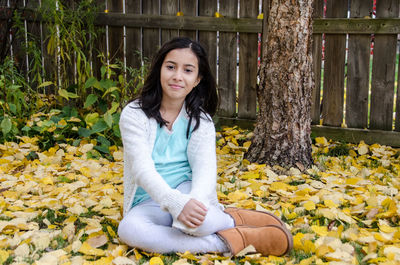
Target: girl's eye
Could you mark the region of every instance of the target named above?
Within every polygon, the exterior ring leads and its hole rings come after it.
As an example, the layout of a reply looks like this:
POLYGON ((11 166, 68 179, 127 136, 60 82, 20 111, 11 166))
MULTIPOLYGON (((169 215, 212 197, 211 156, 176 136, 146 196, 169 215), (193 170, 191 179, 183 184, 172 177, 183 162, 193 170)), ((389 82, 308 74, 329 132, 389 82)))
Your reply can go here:
POLYGON ((166 68, 170 70, 174 69, 174 66, 172 65, 167 65, 166 68))
POLYGON ((194 71, 191 69, 185 69, 185 73, 186 72, 190 73, 194 71))

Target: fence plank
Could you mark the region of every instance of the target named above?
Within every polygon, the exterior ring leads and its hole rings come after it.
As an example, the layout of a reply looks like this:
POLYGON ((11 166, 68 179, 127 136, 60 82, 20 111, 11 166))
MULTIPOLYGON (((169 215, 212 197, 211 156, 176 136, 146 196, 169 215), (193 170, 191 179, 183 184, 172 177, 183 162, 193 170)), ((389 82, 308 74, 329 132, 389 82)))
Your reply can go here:
MULTIPOLYGON (((217 49, 217 32, 211 31, 199 31, 198 36, 199 41, 204 47, 208 54, 208 58, 212 74, 216 77, 217 49)), ((215 12, 217 11, 217 1, 213 0, 199 0, 199 16, 213 17, 215 12)))
MULTIPOLYGON (((150 29, 144 28, 143 31, 143 56, 150 59, 151 60, 152 57, 159 48, 160 47, 159 30, 158 28, 150 29)), ((159 15, 159 1, 157 0, 147 0, 142 2, 143 8, 143 14, 154 14, 159 15)))
MULTIPOLYGON (((257 68, 258 38, 257 34, 245 33, 240 33, 239 38, 239 81, 238 118, 247 118, 254 119, 256 115, 256 96, 257 74, 257 68)), ((258 14, 258 0, 251 0, 245 1, 241 0, 240 17, 251 17, 256 18, 258 14)))
MULTIPOLYGON (((103 64, 101 56, 105 59, 107 57, 106 34, 106 27, 104 26, 99 26, 95 28, 98 33, 97 40, 98 41, 96 41, 92 57, 93 63, 93 75, 98 78, 100 78, 101 74, 100 69, 101 71, 102 64, 103 64)), ((106 6, 105 3, 106 0, 96 0, 96 3, 100 10, 100 11, 104 11, 106 6)))
MULTIPOLYGON (((218 89, 220 100, 220 104, 218 114, 225 117, 234 117, 236 114, 236 87, 237 53, 237 34, 229 32, 220 32, 219 37, 219 56, 218 60, 219 64, 218 71, 218 89)), ((220 0, 220 12, 222 16, 236 18, 237 14, 238 0, 220 0)))
MULTIPOLYGON (((320 112, 321 80, 321 76, 322 54, 322 34, 313 34, 312 54, 313 58, 313 65, 314 83, 314 87, 312 93, 312 101, 311 114, 312 124, 320 124, 320 112)), ((318 18, 323 18, 323 10, 324 0, 317 0, 313 2, 313 19, 318 18)))
MULTIPOLYGON (((60 75, 64 84, 66 84, 65 88, 77 83, 75 82, 76 78, 76 66, 77 56, 75 52, 71 52, 70 57, 70 59, 65 58, 64 61, 62 57, 60 57, 60 59, 58 63, 60 64, 60 75)), ((63 4, 64 8, 67 10, 75 11, 77 9, 77 5, 80 5, 75 1, 65 1, 63 4)), ((74 39, 71 39, 72 42, 76 42, 78 40, 74 39)), ((62 25, 60 25, 61 29, 62 25)), ((68 26, 65 27, 68 28, 68 26)))
MULTIPOLYGON (((397 38, 397 34, 388 35, 376 35, 374 41, 373 68, 372 73, 371 96, 370 127, 372 129, 392 130, 393 126, 393 110, 395 71, 397 38)), ((399 13, 399 0, 389 0, 385 1, 377 1, 376 11, 377 11, 376 17, 398 17, 399 13)))
MULTIPOLYGON (((331 126, 341 126, 343 119, 344 86, 345 69, 346 34, 325 34, 325 54, 324 71, 322 111, 323 124, 331 126)), ((326 17, 336 17, 340 18, 347 17, 348 0, 328 0, 326 6, 326 17)))
MULTIPOLYGON (((42 66, 42 59, 40 55, 35 58, 33 54, 29 54, 28 58, 30 66, 29 78, 33 88, 35 88, 38 86, 40 79, 43 75, 42 66), (38 75, 39 76, 35 76, 35 74, 38 75)), ((27 40, 31 40, 32 50, 34 44, 37 49, 40 49, 41 41, 41 26, 39 21, 27 21, 27 31, 29 35, 27 40)), ((39 9, 39 1, 29 1, 26 8, 33 9, 39 9)))
MULTIPOLYGON (((178 0, 161 0, 161 15, 172 15, 172 16, 176 15, 179 10, 179 5, 178 0)), ((162 29, 161 32, 161 43, 164 43, 175 37, 179 36, 178 30, 166 29, 162 29)))
MULTIPOLYGON (((109 52, 109 57, 110 63, 115 63, 117 59, 118 60, 123 61, 124 59, 124 51, 123 53, 124 46, 123 27, 109 26, 108 29, 109 52)), ((109 12, 123 13, 123 0, 107 0, 108 2, 108 6, 109 12)))
MULTIPOLYGON (((141 57, 140 53, 142 52, 141 45, 142 39, 141 28, 126 27, 126 61, 127 67, 139 68, 141 64, 141 57)), ((140 14, 141 12, 140 4, 140 0, 126 0, 126 10, 127 14, 140 14)))
MULTIPOLYGON (((371 39, 371 35, 359 34, 349 34, 348 47, 347 87, 346 90, 346 115, 345 119, 347 127, 356 128, 367 128, 368 124, 368 102, 369 80, 370 53, 371 39)), ((372 14, 373 0, 366 1, 366 0, 353 1, 351 2, 350 15, 353 18, 361 18, 372 14)))
MULTIPOLYGON (((197 16, 197 8, 196 3, 198 1, 192 0, 180 0, 180 11, 184 13, 182 14, 185 16, 190 16, 194 17, 197 16)), ((179 30, 179 34, 180 36, 184 36, 192 39, 193 40, 197 40, 197 31, 195 30, 179 30)))
MULTIPOLYGON (((395 131, 396 131, 400 132, 400 70, 398 70, 397 83, 397 88, 396 105, 395 122, 395 131)), ((398 61, 399 66, 400 65, 400 61, 398 61)))
MULTIPOLYGON (((58 69, 56 57, 58 55, 54 54, 52 55, 48 53, 48 49, 47 49, 49 41, 50 34, 50 29, 49 29, 51 22, 47 21, 45 22, 41 22, 42 26, 41 45, 42 54, 43 58, 44 72, 44 81, 51 81, 56 82, 58 79, 57 73, 58 69)), ((59 84, 55 84, 56 87, 52 88, 53 87, 46 87, 42 90, 47 94, 54 94, 56 90, 56 88, 59 84)), ((43 4, 41 1, 41 8, 43 8, 43 4)))
MULTIPOLYGON (((20 18, 22 23, 21 28, 15 27, 16 25, 14 18, 11 30, 11 41, 13 56, 14 61, 20 72, 26 77, 28 72, 26 59, 25 44, 26 44, 24 31, 26 30, 24 24, 24 18, 20 18)), ((22 15, 25 6, 22 0, 17 0, 10 3, 10 8, 15 8, 15 7, 19 9, 18 13, 22 15)))

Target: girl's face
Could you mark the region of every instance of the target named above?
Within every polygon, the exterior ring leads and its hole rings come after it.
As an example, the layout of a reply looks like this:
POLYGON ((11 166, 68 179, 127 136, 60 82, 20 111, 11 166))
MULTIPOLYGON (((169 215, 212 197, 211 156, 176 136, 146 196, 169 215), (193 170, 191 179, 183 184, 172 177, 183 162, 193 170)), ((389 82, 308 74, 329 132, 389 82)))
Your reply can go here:
POLYGON ((181 101, 183 102, 185 98, 200 81, 199 72, 198 60, 195 54, 191 50, 190 48, 183 48, 181 49, 175 49, 170 51, 166 56, 161 67, 161 74, 160 78, 163 94, 162 100, 172 102, 181 101))

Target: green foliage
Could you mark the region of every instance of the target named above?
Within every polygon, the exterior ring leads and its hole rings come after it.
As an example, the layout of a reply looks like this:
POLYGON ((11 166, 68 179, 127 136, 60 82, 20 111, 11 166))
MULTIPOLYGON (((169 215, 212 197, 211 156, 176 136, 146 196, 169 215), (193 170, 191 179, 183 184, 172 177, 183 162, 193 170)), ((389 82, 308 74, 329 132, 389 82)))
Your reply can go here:
POLYGON ((342 142, 340 144, 335 146, 336 147, 331 148, 327 154, 329 156, 337 156, 335 157, 349 155, 350 148, 346 143, 342 142))
MULTIPOLYGON (((44 21, 46 30, 44 38, 47 43, 46 53, 57 60, 53 64, 59 66, 50 68, 48 73, 42 66, 42 58, 47 55, 42 53, 38 38, 25 31, 24 25, 18 12, 13 16, 15 29, 23 40, 27 35, 28 43, 23 49, 30 59, 29 72, 24 74, 19 73, 18 64, 8 58, 0 64, 0 141, 18 141, 23 136, 36 137, 42 150, 46 150, 58 143, 69 143, 77 146, 83 141, 94 143, 95 147, 87 155, 93 158, 106 157, 111 158, 110 147, 114 145, 121 145, 120 135, 118 123, 122 107, 135 96, 143 84, 148 65, 147 60, 138 68, 125 67, 123 62, 108 58, 95 50, 95 44, 101 31, 93 25, 98 7, 93 0, 87 0, 64 2, 53 0, 43 0, 39 13, 44 21), (99 77, 95 72, 92 64, 98 57, 100 62, 99 77)), ((33 153, 28 155, 26 159, 35 160, 37 155, 33 153)))
POLYGON ((47 45, 46 49, 48 54, 55 56, 57 58, 58 70, 51 73, 53 82, 59 87, 58 93, 63 97, 67 99, 73 97, 78 98, 78 95, 85 98, 87 92, 84 86, 85 82, 93 73, 90 63, 93 59, 94 44, 101 29, 94 27, 94 21, 99 8, 92 0, 72 1, 65 2, 56 0, 44 0, 42 3, 40 13, 46 24, 46 29, 49 33, 46 37, 47 45))

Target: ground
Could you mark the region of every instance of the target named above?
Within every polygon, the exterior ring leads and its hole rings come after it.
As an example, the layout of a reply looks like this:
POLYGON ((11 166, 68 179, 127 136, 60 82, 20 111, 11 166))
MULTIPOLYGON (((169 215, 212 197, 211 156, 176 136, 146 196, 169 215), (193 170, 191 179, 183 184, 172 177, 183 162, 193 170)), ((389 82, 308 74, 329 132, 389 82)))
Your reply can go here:
POLYGON ((229 258, 214 254, 199 255, 188 253, 178 253, 171 255, 160 255, 129 248, 120 242, 116 234, 118 223, 121 218, 123 197, 122 174, 123 167, 122 147, 111 147, 113 161, 98 157, 98 153, 93 148, 93 143, 83 142, 77 147, 64 144, 57 145, 44 152, 39 151, 37 139, 22 137, 20 144, 9 142, 0 146, 0 264, 144 264, 180 264, 193 263, 226 265, 235 263, 254 264, 400 264, 399 192, 400 184, 400 150, 388 146, 339 143, 320 138, 314 139, 313 150, 314 166, 303 173, 299 169, 252 164, 242 158, 250 143, 251 132, 241 130, 237 128, 223 128, 217 135, 218 173, 218 194, 221 204, 272 212, 284 220, 294 236, 294 249, 284 257, 265 257, 255 254, 229 258))

